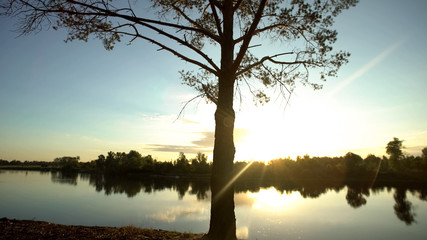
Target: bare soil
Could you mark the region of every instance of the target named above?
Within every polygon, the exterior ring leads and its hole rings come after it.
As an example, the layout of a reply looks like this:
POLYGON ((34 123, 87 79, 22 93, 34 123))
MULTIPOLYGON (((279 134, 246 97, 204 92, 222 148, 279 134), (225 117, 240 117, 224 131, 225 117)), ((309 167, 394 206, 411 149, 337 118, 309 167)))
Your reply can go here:
POLYGON ((72 226, 56 224, 47 222, 27 220, 15 220, 4 218, 0 218, 0 240, 47 240, 54 239, 69 240, 92 239, 119 239, 134 240, 138 239, 173 240, 193 240, 202 238, 203 234, 182 233, 169 231, 149 229, 143 229, 130 226, 124 227, 109 227, 87 226, 72 226))

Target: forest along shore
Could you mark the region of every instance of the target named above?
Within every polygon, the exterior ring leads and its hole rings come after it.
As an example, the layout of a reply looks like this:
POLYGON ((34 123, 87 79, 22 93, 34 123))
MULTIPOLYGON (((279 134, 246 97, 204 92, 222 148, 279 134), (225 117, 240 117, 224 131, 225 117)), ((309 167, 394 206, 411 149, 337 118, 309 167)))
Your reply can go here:
POLYGON ((72 226, 56 224, 47 222, 27 220, 20 220, 1 218, 0 221, 0 240, 11 240, 15 239, 24 240, 46 240, 55 239, 69 240, 92 239, 130 239, 128 240, 139 239, 174 240, 188 240, 201 239, 204 234, 182 233, 169 231, 150 229, 143 229, 131 226, 121 227, 110 227, 88 226, 72 226))

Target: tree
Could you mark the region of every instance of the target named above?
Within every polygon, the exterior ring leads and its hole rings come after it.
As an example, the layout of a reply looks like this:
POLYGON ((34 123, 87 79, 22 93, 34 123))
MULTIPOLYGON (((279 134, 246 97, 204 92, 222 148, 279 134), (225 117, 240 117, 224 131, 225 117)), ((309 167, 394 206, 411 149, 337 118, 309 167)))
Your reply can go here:
POLYGON ((65 156, 64 157, 56 158, 54 159, 54 163, 58 164, 59 168, 60 166, 62 170, 67 171, 72 171, 76 170, 78 166, 78 162, 80 159, 80 157, 79 156, 75 157, 65 156))
POLYGON ((421 157, 425 160, 427 160, 427 147, 426 147, 422 149, 422 156, 421 157))
POLYGON ((95 160, 95 164, 97 169, 102 170, 106 169, 105 168, 106 163, 106 159, 104 155, 100 154, 102 155, 99 155, 97 160, 95 160))
MULTIPOLYGON (((200 152, 197 153, 195 158, 198 164, 204 165, 208 165, 207 160, 208 162, 208 157, 204 154, 200 152)), ((427 151, 427 148, 426 149, 427 151)))
POLYGON ((126 161, 123 162, 123 169, 126 171, 136 171, 142 168, 142 155, 138 152, 134 150, 131 150, 126 156, 126 161))
POLYGON ((346 164, 347 170, 347 174, 353 176, 359 173, 360 168, 363 162, 363 159, 358 155, 351 152, 349 152, 344 156, 344 160, 346 164))
POLYGON ((111 151, 107 153, 107 157, 105 159, 105 167, 109 172, 116 171, 118 171, 117 170, 119 166, 118 160, 116 154, 113 152, 111 151))
POLYGON ((10 163, 6 160, 0 159, 0 165, 7 165, 10 163))
POLYGON ((187 174, 189 169, 190 162, 189 161, 183 152, 181 152, 180 151, 179 156, 176 161, 175 167, 176 167, 178 172, 182 174, 187 174))
POLYGON ((402 149, 403 147, 402 143, 404 142, 398 138, 394 137, 393 140, 388 143, 386 147, 386 153, 390 155, 390 159, 391 165, 394 169, 395 168, 399 167, 399 165, 398 161, 402 159, 403 155, 402 149))
POLYGON ((200 174, 204 174, 209 172, 209 165, 207 161, 208 161, 208 157, 204 154, 200 152, 198 152, 195 157, 196 158, 191 159, 191 168, 193 173, 200 174))
POLYGON ((421 162, 421 169, 424 169, 424 171, 427 171, 427 147, 426 147, 422 149, 421 162))
POLYGON ((155 161, 152 157, 151 155, 146 155, 148 156, 142 157, 142 167, 144 171, 149 172, 153 171, 153 166, 154 168, 155 161))
POLYGON ((187 62, 196 66, 200 71, 180 71, 181 77, 184 83, 194 88, 200 93, 197 97, 203 97, 217 106, 215 114, 215 135, 211 184, 212 195, 210 228, 207 238, 216 239, 235 239, 235 224, 232 175, 235 150, 233 136, 235 117, 233 102, 236 95, 242 92, 239 87, 246 86, 256 102, 263 103, 268 102, 270 98, 267 89, 274 88, 279 90, 288 100, 297 82, 320 89, 321 83, 311 81, 308 73, 317 68, 321 80, 335 76, 339 68, 348 61, 349 53, 341 51, 333 52, 332 45, 337 39, 337 32, 331 29, 335 17, 341 12, 356 4, 358 0, 315 0, 307 2, 300 0, 287 1, 283 0, 183 0, 151 0, 152 10, 159 14, 154 17, 146 17, 138 12, 144 1, 81 0, 1 0, 1 15, 16 16, 20 18, 20 30, 22 34, 38 31, 47 26, 56 29, 64 28, 68 30, 67 42, 77 39, 87 41, 91 35, 102 40, 107 51, 113 49, 115 43, 127 37, 131 43, 136 39, 143 39, 187 62), (286 42, 287 44, 269 48, 261 43, 266 37, 275 42, 286 42), (219 58, 209 54, 204 45, 209 45, 217 49, 219 58))
POLYGON ((372 172, 378 172, 381 166, 381 158, 375 156, 375 155, 370 154, 365 158, 364 163, 365 170, 372 172))

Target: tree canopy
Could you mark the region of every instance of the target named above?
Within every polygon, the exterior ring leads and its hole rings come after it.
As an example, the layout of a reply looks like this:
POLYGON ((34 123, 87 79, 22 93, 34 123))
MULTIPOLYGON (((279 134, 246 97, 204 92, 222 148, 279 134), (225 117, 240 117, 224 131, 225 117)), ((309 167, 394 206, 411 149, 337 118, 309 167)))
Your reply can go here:
POLYGON ((386 147, 386 153, 390 155, 390 159, 395 160, 399 160, 403 155, 403 150, 402 152, 403 145, 403 141, 399 140, 399 138, 394 137, 393 140, 388 143, 386 147))
POLYGON ((277 87, 285 94, 290 94, 298 81, 315 89, 322 88, 321 82, 311 81, 309 77, 310 69, 320 69, 320 79, 325 81, 327 77, 336 76, 338 68, 348 61, 349 53, 344 51, 333 51, 332 45, 337 39, 337 32, 331 29, 335 17, 342 11, 356 4, 358 0, 324 1, 310 1, 294 0, 289 2, 281 0, 269 0, 253 1, 249 0, 229 1, 210 0, 206 1, 153 0, 149 1, 76 0, 1 0, 1 14, 14 16, 19 19, 18 30, 22 35, 40 31, 45 28, 64 29, 69 33, 65 41, 79 40, 88 41, 91 36, 101 40, 107 50, 112 50, 115 44, 125 39, 129 44, 138 39, 143 39, 187 62, 194 64, 201 71, 188 71, 184 70, 180 72, 183 82, 199 91, 201 96, 217 104, 218 98, 218 79, 225 67, 221 62, 221 56, 209 50, 208 46, 219 48, 232 54, 233 61, 229 67, 237 82, 236 89, 246 85, 256 101, 263 103, 269 101, 269 97, 264 88, 277 87), (279 43, 279 49, 267 49, 273 43, 279 43), (233 48, 224 49, 227 40, 233 48), (145 11, 148 7, 154 12, 149 13, 145 11), (226 31, 231 31, 232 35, 228 36, 226 31), (271 43, 267 44, 266 38, 270 39, 271 43), (232 4, 227 11, 227 4, 232 4))

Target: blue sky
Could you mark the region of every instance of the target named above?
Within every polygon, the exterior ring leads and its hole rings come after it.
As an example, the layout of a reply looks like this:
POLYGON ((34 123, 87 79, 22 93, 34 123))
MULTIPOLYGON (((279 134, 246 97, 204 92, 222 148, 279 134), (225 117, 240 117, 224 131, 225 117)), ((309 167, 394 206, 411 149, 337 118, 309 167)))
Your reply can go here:
MULTIPOLYGON (((113 51, 106 51, 99 41, 64 43, 65 33, 51 30, 20 37, 13 31, 13 20, 1 17, 0 26, 0 158, 10 160, 43 160, 50 161, 59 156, 80 156, 83 161, 95 160, 98 155, 113 151, 127 152, 133 148, 144 155, 151 154, 159 160, 173 160, 181 150, 190 156, 199 150, 210 155, 212 149, 214 124, 213 118, 214 106, 203 101, 191 103, 186 109, 183 116, 176 120, 184 103, 197 93, 180 82, 178 71, 192 66, 163 51, 159 51, 152 45, 141 40, 128 46, 126 42, 118 43, 113 51)), ((335 27, 338 31, 338 41, 333 47, 351 52, 350 63, 341 68, 338 78, 329 79, 319 92, 298 85, 289 105, 285 110, 283 100, 274 98, 265 106, 254 107, 251 99, 246 97, 241 104, 236 104, 236 160, 269 160, 273 158, 308 154, 313 155, 344 155, 348 150, 364 156, 369 153, 383 156, 385 146, 394 136, 404 140, 405 153, 418 155, 422 147, 427 147, 427 59, 427 27, 427 1, 382 1, 361 0, 357 6, 337 17, 335 27)))

